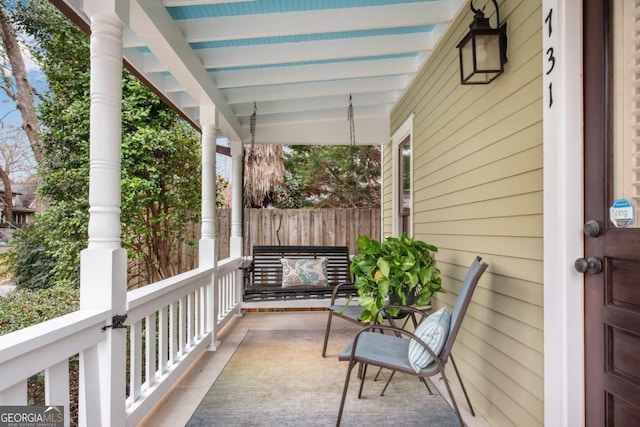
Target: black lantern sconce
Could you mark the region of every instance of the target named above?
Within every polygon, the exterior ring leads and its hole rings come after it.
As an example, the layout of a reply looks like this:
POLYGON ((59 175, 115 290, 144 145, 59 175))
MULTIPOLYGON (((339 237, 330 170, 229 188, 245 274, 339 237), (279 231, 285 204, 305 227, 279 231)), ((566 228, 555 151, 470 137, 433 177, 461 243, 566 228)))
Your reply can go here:
POLYGON ((461 84, 465 85, 478 84, 488 84, 504 72, 504 65, 507 61, 506 52, 507 46, 506 23, 500 24, 499 11, 496 0, 492 0, 496 11, 497 28, 491 28, 489 18, 485 18, 483 10, 474 8, 472 0, 470 0, 470 7, 474 14, 474 20, 469 27, 469 31, 458 45, 460 61, 461 84))

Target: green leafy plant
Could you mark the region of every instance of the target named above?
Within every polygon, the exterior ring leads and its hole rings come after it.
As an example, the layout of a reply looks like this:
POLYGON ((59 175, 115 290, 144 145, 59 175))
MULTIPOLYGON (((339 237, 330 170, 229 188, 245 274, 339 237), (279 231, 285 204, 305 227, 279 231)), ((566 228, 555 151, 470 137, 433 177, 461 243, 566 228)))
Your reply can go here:
MULTIPOLYGON (((402 305, 410 304, 413 295, 413 303, 419 306, 429 305, 433 292, 444 292, 441 285, 440 270, 436 267, 433 255, 438 249, 434 246, 407 236, 405 233, 399 237, 388 237, 382 242, 361 235, 357 240, 358 252, 353 258, 350 267, 350 272, 356 277, 355 284, 359 298, 359 304, 365 309, 359 318, 366 322, 373 322, 376 314, 386 304, 388 299, 395 296, 402 305)), ((389 315, 398 315, 399 309, 388 309, 389 315)))
POLYGON ((380 182, 381 154, 379 146, 353 145, 330 146, 295 145, 288 147, 284 155, 284 165, 288 175, 294 179, 304 184, 306 202, 318 208, 380 207, 380 182))
POLYGON ((280 209, 299 209, 309 207, 310 203, 307 199, 309 195, 309 190, 307 185, 299 179, 287 176, 284 183, 275 190, 275 206, 280 209))
MULTIPOLYGON (((45 76, 46 88, 38 93, 36 101, 42 144, 42 160, 39 165, 38 198, 48 209, 37 217, 27 237, 11 243, 17 245, 15 261, 8 269, 19 287, 33 289, 45 288, 61 282, 79 285, 80 251, 87 247, 89 173, 90 65, 89 38, 47 0, 12 1, 11 20, 17 31, 25 34, 29 50, 45 76)), ((179 274, 190 267, 179 254, 183 242, 197 242, 198 234, 193 226, 199 219, 201 163, 200 138, 194 129, 133 75, 125 70, 122 74, 121 208, 122 244, 136 268, 131 269, 131 284, 144 284, 179 274)), ((227 184, 218 180, 217 189, 223 189, 227 184)), ((216 192, 216 205, 224 200, 216 192)))
POLYGON ((40 323, 63 315, 79 309, 79 293, 78 289, 68 284, 57 284, 47 289, 25 290, 19 289, 8 294, 0 299, 0 335, 2 335, 40 323))

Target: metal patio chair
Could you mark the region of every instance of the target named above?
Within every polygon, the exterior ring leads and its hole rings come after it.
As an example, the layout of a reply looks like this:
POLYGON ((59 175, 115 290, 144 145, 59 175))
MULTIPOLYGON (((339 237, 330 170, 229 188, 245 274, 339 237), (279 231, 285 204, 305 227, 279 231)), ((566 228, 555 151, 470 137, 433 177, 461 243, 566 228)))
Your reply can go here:
MULTIPOLYGON (((327 308, 328 312, 328 317, 322 351, 322 357, 326 357, 326 351, 328 343, 331 327, 333 317, 336 316, 344 319, 361 326, 367 324, 359 320, 360 315, 365 309, 359 305, 357 301, 349 301, 345 304, 336 304, 337 299, 343 286, 354 286, 349 283, 343 283, 335 286, 332 296, 330 304, 327 308)), ((354 291, 354 296, 358 295, 354 291)))
MULTIPOLYGON (((327 308, 328 316, 323 345, 322 350, 322 357, 326 357, 326 351, 330 334, 333 316, 336 316, 361 326, 367 325, 367 323, 360 320, 360 316, 365 309, 356 301, 349 301, 344 304, 336 304, 339 295, 344 293, 341 288, 343 286, 354 286, 349 283, 343 283, 336 286, 333 293, 330 304, 327 308)), ((403 312, 404 306, 392 306, 401 309, 400 318, 414 319, 414 327, 415 325, 415 314, 410 317, 409 313, 403 312)), ((425 315, 432 306, 427 306, 413 312, 425 315)), ((385 315, 386 320, 391 318, 385 315)), ((396 326, 391 320, 392 326, 396 326)))
POLYGON ((349 362, 336 425, 339 426, 341 421, 351 374, 354 367, 359 363, 364 371, 358 376, 361 380, 358 398, 361 397, 367 365, 371 365, 416 376, 422 379, 438 374, 442 376, 454 410, 461 425, 465 426, 462 417, 445 372, 444 367, 450 359, 472 415, 476 416, 451 352, 460 327, 478 281, 488 266, 478 255, 469 268, 451 314, 448 332, 441 351, 437 354, 421 339, 414 333, 395 326, 387 325, 367 325, 358 332, 354 339, 339 356, 339 360, 349 362), (409 359, 409 351, 411 339, 430 355, 432 360, 428 365, 416 372, 409 359))

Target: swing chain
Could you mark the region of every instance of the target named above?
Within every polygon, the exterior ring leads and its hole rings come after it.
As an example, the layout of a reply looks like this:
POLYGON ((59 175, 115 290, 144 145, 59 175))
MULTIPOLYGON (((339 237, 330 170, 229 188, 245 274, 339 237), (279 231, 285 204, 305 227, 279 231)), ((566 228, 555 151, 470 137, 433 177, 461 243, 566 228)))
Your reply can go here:
POLYGON ((350 93, 349 100, 349 108, 348 106, 347 116, 350 127, 350 144, 351 146, 355 146, 356 142, 355 137, 355 129, 354 112, 352 100, 352 96, 350 93))
POLYGON ((350 161, 351 165, 349 166, 352 174, 354 170, 354 162, 356 142, 354 112, 352 100, 352 96, 350 93, 349 98, 349 106, 347 112, 347 118, 349 123, 350 129, 350 152, 351 156, 350 161))
POLYGON ((247 160, 247 165, 249 174, 248 179, 247 192, 250 199, 248 200, 253 200, 253 171, 255 159, 255 138, 256 130, 257 108, 255 100, 254 103, 254 107, 252 115, 250 117, 250 126, 251 142, 250 149, 247 160))

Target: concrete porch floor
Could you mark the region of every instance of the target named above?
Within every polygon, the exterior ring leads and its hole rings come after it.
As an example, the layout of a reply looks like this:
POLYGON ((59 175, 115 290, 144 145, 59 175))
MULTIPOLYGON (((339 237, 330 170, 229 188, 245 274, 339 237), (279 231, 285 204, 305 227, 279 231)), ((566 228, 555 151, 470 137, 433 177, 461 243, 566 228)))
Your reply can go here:
MULTIPOLYGON (((248 330, 317 329, 322 329, 326 328, 327 313, 323 311, 303 311, 299 312, 275 312, 263 313, 249 312, 235 319, 219 333, 220 343, 216 351, 205 352, 182 377, 179 381, 156 406, 137 426, 144 427, 184 427, 209 389, 234 353, 248 330)), ((456 399, 459 403, 465 422, 469 427, 488 427, 488 423, 479 415, 473 416, 469 413, 463 396, 456 395, 456 399)), ((332 330, 340 328, 358 328, 353 323, 334 317, 332 324, 332 330)), ((442 395, 446 397, 446 390, 437 377, 431 379, 442 395)), ((318 344, 318 355, 320 355, 322 344, 318 344)))

